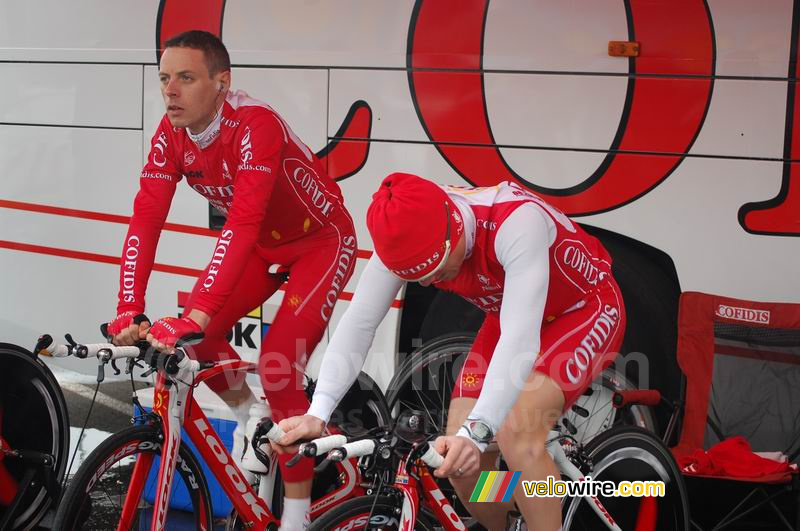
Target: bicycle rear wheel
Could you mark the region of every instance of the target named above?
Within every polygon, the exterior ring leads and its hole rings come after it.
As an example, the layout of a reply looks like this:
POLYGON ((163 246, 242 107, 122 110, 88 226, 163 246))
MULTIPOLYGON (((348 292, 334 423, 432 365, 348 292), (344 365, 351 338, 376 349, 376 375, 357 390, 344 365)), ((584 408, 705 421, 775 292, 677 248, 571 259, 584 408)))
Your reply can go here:
POLYGON ((10 449, 26 453, 49 454, 53 459, 52 466, 46 468, 30 460, 7 457, 0 460, 0 472, 8 483, 15 483, 14 488, 4 483, 5 495, 1 498, 14 498, 18 488, 22 491, 13 516, 6 522, 10 506, 0 505, 0 526, 18 530, 31 529, 45 514, 58 494, 58 487, 65 472, 69 447, 69 423, 65 401, 59 385, 46 365, 30 352, 16 345, 0 343, 0 436, 10 449), (49 476, 54 488, 51 493, 46 487, 49 476), (27 488, 23 489, 26 478, 30 480, 27 488))
MULTIPOLYGON (((590 475, 594 481, 612 481, 616 486, 622 481, 663 481, 665 485, 665 496, 639 497, 599 497, 602 504, 621 529, 689 530, 689 506, 685 483, 671 453, 661 441, 648 431, 634 427, 619 427, 601 433, 583 449, 593 465, 590 475)), ((566 498, 563 507, 563 530, 590 530, 605 529, 604 525, 585 498, 566 498)))
MULTIPOLYGON (((449 404, 456 381, 474 341, 474 334, 453 334, 434 339, 420 347, 400 366, 389 384, 386 397, 389 409, 396 414, 400 411, 414 409, 425 412, 429 433, 445 432, 449 404)), ((610 368, 603 371, 571 409, 565 412, 564 418, 577 430, 573 437, 583 445, 599 433, 617 425, 637 426, 655 432, 657 428, 651 408, 643 405, 634 405, 623 410, 614 409, 611 402, 614 391, 636 389, 635 385, 622 375, 610 368)))
MULTIPOLYGON (((136 504, 131 524, 126 528, 132 530, 149 529, 153 513, 152 501, 155 493, 163 436, 161 427, 156 425, 132 426, 111 436, 98 446, 83 463, 70 483, 62 499, 52 527, 56 530, 98 530, 116 529, 121 519, 123 506, 127 503, 136 504), (137 489, 132 484, 133 471, 137 464, 145 469, 144 485, 137 489)), ((177 526, 180 521, 181 528, 212 529, 212 506, 205 478, 197 460, 185 445, 181 445, 178 454, 172 492, 182 488, 187 492, 191 505, 177 510, 170 510, 167 516, 166 528, 177 526)))
MULTIPOLYGON (((328 512, 311 523, 309 531, 314 531, 389 530, 393 531, 399 529, 401 515, 402 499, 389 496, 361 496, 350 500, 334 507, 328 512)), ((439 527, 433 518, 421 511, 417 515, 415 530, 432 531, 439 527)))

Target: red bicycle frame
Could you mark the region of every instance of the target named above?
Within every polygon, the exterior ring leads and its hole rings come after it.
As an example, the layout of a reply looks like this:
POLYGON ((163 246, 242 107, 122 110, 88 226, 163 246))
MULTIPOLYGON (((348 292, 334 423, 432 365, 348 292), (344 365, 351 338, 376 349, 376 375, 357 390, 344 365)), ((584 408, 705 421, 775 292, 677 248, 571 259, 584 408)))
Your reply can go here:
POLYGON ((420 498, 431 509, 437 519, 446 531, 465 531, 466 527, 430 473, 427 467, 423 466, 417 467, 417 474, 418 480, 412 475, 408 473, 408 463, 407 458, 399 463, 395 477, 394 487, 403 493, 404 498, 399 531, 413 531, 415 527, 417 516, 420 510, 420 498))
MULTIPOLYGON (((202 459, 207 465, 232 503, 246 527, 255 531, 265 530, 272 523, 276 528, 279 523, 266 504, 246 480, 193 396, 193 385, 172 382, 159 370, 154 392, 153 412, 159 416, 163 423, 164 435, 151 530, 158 531, 164 529, 176 464, 182 426, 202 459)), ((124 503, 118 530, 129 529, 135 519, 136 513, 153 460, 154 454, 139 454, 133 470, 130 487, 124 503)), ((312 519, 333 504, 345 499, 363 494, 358 469, 350 460, 340 463, 344 478, 344 485, 312 504, 311 513, 312 519)), ((256 364, 237 360, 220 363, 211 368, 198 372, 193 383, 198 384, 225 371, 256 373, 256 364)))

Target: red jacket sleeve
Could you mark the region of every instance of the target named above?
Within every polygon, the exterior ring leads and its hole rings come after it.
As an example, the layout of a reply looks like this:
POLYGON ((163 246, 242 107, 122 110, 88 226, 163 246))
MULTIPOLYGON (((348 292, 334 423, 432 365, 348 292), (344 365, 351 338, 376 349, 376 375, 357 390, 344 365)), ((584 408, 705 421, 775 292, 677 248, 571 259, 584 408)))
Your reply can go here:
POLYGON ((158 241, 170 207, 177 183, 181 178, 180 171, 174 161, 174 136, 170 135, 172 127, 165 115, 151 141, 151 150, 140 177, 140 189, 134 201, 133 213, 122 249, 117 312, 132 311, 145 312, 145 292, 154 261, 158 241))
POLYGON ((240 150, 240 159, 235 178, 233 203, 226 222, 216 243, 215 250, 192 307, 213 316, 230 296, 240 277, 258 239, 276 179, 280 170, 280 158, 286 142, 285 129, 277 116, 271 113, 263 112, 254 115, 239 126, 235 141, 240 150))

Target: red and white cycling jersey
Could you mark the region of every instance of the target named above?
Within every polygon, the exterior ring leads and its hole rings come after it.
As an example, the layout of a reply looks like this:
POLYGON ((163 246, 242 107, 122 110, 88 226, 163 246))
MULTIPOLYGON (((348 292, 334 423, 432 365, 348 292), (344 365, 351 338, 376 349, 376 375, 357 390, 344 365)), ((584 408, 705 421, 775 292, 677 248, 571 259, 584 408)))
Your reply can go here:
POLYGON ((231 293, 252 249, 267 257, 270 249, 341 223, 350 224, 339 187, 326 173, 320 162, 272 108, 240 91, 229 93, 218 115, 206 131, 193 139, 184 128, 174 128, 165 114, 152 140, 152 147, 140 179, 140 190, 134 202, 134 211, 123 247, 118 312, 133 310, 143 313, 145 306, 145 290, 154 260, 157 243, 178 182, 184 175, 189 186, 206 198, 215 207, 227 215, 227 221, 220 235, 194 307, 213 316, 231 293))
MULTIPOLYGON (((611 274, 611 259, 600 243, 562 213, 520 187, 506 182, 487 188, 443 187, 463 218, 466 256, 455 279, 433 283, 437 288, 447 290, 466 298, 488 313, 453 395, 478 398, 469 416, 484 420, 496 431, 513 406, 532 369, 545 374, 563 390, 565 406, 569 406, 590 383, 594 376, 612 361, 621 342, 625 326, 625 314, 619 289, 611 274)), ((375 329, 379 325, 403 281, 390 272, 375 253, 362 273, 354 297, 341 319, 326 350, 309 413, 325 420, 357 376, 366 358, 375 329)))
POLYGON ((444 187, 449 196, 470 209, 475 219, 475 232, 468 235, 472 242, 470 255, 463 263, 457 277, 449 281, 435 283, 437 288, 458 294, 488 313, 499 313, 502 301, 505 282, 505 269, 498 260, 495 241, 499 229, 510 215, 523 204, 532 203, 551 219, 555 228, 554 240, 549 242, 549 279, 544 313, 547 318, 552 319, 573 307, 602 285, 603 280, 611 274, 611 260, 606 250, 601 244, 565 215, 536 196, 512 183, 505 182, 493 187, 481 188, 444 187))

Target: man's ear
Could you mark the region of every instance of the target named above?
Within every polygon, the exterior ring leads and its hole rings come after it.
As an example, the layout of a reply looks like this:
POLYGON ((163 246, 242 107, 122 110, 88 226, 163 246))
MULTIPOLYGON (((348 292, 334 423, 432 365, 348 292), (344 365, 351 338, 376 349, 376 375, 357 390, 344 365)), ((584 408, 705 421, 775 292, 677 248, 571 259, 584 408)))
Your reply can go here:
POLYGON ((229 89, 231 80, 231 75, 230 71, 226 71, 221 73, 217 75, 217 91, 222 92, 229 89))

